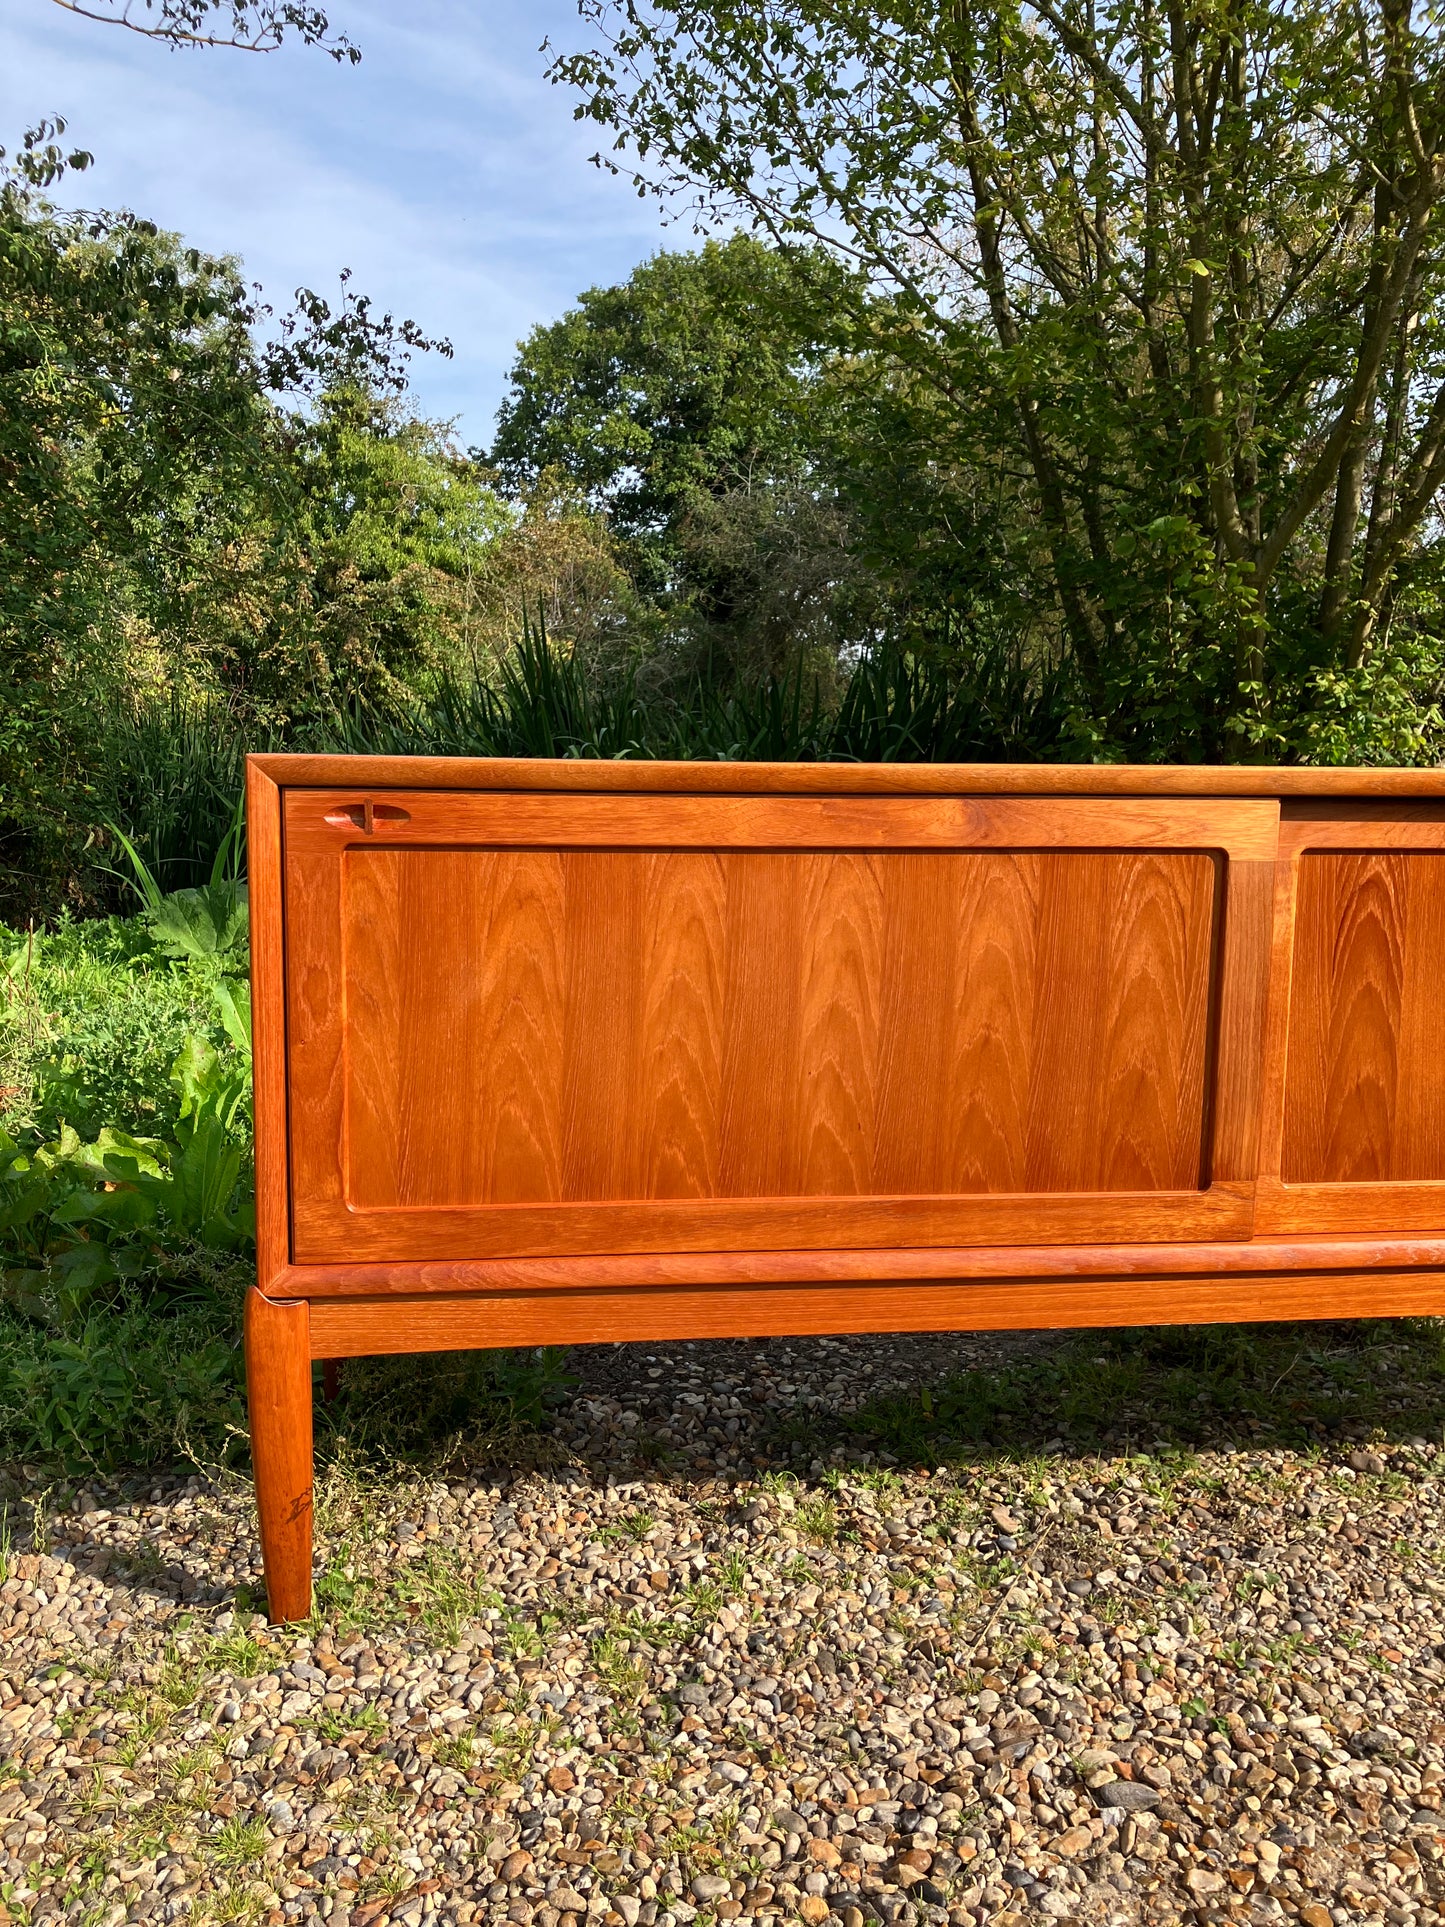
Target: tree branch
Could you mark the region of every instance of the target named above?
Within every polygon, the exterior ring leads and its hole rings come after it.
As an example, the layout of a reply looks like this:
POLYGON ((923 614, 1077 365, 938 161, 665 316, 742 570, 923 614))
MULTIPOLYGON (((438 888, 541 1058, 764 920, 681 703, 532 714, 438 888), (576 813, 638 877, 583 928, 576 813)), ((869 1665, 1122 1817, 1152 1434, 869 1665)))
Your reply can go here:
POLYGON ((80 0, 52 0, 63 10, 96 23, 118 26, 174 46, 222 47, 256 53, 276 51, 289 33, 295 33, 306 44, 320 47, 334 58, 356 64, 362 55, 343 33, 333 36, 326 13, 306 0, 141 0, 145 15, 155 18, 136 18, 136 0, 119 0, 112 6, 87 6, 80 0), (204 23, 214 14, 230 14, 232 32, 204 32, 204 23))

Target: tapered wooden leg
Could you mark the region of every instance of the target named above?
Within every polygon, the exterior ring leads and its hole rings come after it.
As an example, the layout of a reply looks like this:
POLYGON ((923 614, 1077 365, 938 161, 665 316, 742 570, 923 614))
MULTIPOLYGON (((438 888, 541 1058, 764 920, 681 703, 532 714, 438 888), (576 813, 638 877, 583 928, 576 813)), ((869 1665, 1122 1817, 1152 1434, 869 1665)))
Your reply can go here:
POLYGON ((273 1301, 253 1287, 247 1295, 245 1335, 248 1398, 256 1491, 270 1620, 277 1622, 306 1618, 311 1612, 313 1439, 312 1386, 308 1305, 306 1301, 273 1301))

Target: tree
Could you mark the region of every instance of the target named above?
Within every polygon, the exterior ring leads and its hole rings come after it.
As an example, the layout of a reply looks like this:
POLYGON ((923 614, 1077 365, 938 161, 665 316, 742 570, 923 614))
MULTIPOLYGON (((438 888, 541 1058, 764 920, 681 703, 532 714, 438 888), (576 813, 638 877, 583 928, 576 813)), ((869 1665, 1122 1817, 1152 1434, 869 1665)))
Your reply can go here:
POLYGON ((820 248, 787 253, 740 233, 692 252, 664 251, 639 266, 623 284, 588 290, 560 321, 536 328, 521 346, 489 458, 506 487, 528 489, 549 469, 565 476, 606 516, 640 592, 660 607, 681 665, 691 667, 700 648, 717 673, 755 673, 802 653, 826 658, 866 634, 877 617, 877 587, 857 554, 858 526, 838 471, 841 396, 835 377, 851 313, 865 293, 858 277, 820 248))
POLYGON ((1424 754, 1441 670, 1437 497, 1445 474, 1441 187, 1445 174, 1445 98, 1439 26, 1399 0, 1018 0, 765 0, 743 9, 715 0, 582 0, 600 44, 556 60, 552 75, 581 89, 579 111, 615 136, 608 163, 667 193, 693 187, 715 217, 745 216, 782 246, 825 246, 869 276, 885 297, 869 314, 874 349, 892 363, 915 420, 929 419, 939 461, 955 471, 1006 466, 1025 514, 1010 546, 1047 580, 1053 635, 1078 672, 1077 743, 1094 754, 1424 754))
POLYGON ((234 262, 192 250, 132 214, 62 213, 45 196, 57 177, 90 161, 61 147, 61 122, 35 129, 8 166, 0 152, 0 688, 0 889, 14 900, 64 874, 89 823, 116 722, 138 689, 216 692, 234 709, 237 727, 291 716, 328 690, 435 655, 447 614, 442 586, 471 565, 461 551, 482 541, 489 493, 471 465, 398 405, 408 354, 429 345, 413 324, 377 314, 348 288, 337 306, 309 292, 279 320, 257 305, 234 262))
POLYGON ((61 800, 94 771, 93 711, 82 695, 119 670, 114 647, 130 592, 115 593, 121 569, 142 600, 165 594, 180 550, 191 548, 202 525, 214 545, 218 519, 228 520, 255 489, 264 420, 242 294, 230 264, 179 249, 150 225, 127 217, 60 215, 42 192, 66 167, 84 168, 90 157, 62 152, 55 123, 36 130, 0 180, 0 665, 6 697, 0 732, 0 859, 14 876, 45 868, 63 814, 61 800))
POLYGON ((841 337, 831 318, 847 304, 849 276, 820 249, 788 256, 745 234, 692 252, 661 251, 618 286, 589 289, 560 321, 536 328, 521 346, 489 459, 506 485, 528 488, 550 467, 569 477, 607 517, 630 552, 641 588, 663 595, 698 586, 687 557, 689 523, 724 496, 744 491, 757 503, 774 490, 803 486, 815 476, 827 394, 826 369, 841 337))

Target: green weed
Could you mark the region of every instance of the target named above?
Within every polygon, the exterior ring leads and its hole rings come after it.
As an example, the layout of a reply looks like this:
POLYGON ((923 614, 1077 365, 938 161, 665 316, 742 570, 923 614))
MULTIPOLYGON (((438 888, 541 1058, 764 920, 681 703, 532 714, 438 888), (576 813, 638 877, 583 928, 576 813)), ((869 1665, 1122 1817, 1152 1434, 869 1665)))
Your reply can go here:
POLYGON ((387 1730, 386 1717, 374 1706, 366 1702, 352 1709, 323 1709, 304 1724, 321 1738, 333 1744, 353 1735, 368 1738, 378 1737, 387 1730))
POLYGON ((218 1866, 237 1868, 254 1866, 264 1852, 267 1842, 267 1832, 264 1822, 255 1819, 245 1820, 238 1817, 226 1821, 209 1846, 210 1856, 218 1866))
MULTIPOLYGON (((1194 1470, 1192 1447, 1234 1434, 1254 1445, 1284 1444, 1307 1452, 1343 1429, 1356 1436, 1378 1430, 1427 1435, 1435 1429, 1445 1374, 1445 1334, 1437 1321, 1418 1319, 1343 1325, 1171 1327, 1113 1331, 1064 1344, 1055 1352, 991 1372, 973 1372, 931 1387, 888 1395, 823 1425, 823 1438, 881 1448, 908 1462, 938 1464, 970 1457, 979 1446, 1007 1452, 1011 1458, 1034 1459, 1041 1441, 1061 1437, 1076 1447, 1148 1444, 1149 1454, 1130 1458, 1129 1465, 1152 1495, 1169 1498, 1194 1470)), ((809 1416, 806 1450, 819 1450, 819 1420, 809 1416)), ((861 1483, 878 1478, 872 1468, 857 1475, 861 1483)))

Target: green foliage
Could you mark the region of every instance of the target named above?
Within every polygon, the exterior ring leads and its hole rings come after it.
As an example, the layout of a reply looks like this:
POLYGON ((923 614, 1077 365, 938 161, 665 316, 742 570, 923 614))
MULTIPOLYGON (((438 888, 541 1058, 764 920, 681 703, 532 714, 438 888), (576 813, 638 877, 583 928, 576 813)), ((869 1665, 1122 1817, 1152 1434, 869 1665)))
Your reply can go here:
POLYGON ((121 846, 133 870, 135 887, 145 906, 146 920, 162 956, 225 966, 229 953, 242 951, 248 943, 249 929, 247 888, 238 875, 244 836, 244 821, 238 796, 231 823, 215 854, 207 884, 165 892, 124 831, 112 824, 107 826, 121 846))
POLYGON ((238 704, 219 693, 196 692, 174 683, 159 692, 133 692, 118 698, 108 715, 103 734, 104 761, 93 806, 95 821, 123 825, 141 863, 164 892, 208 882, 217 855, 232 834, 243 789, 245 750, 263 751, 277 746, 270 730, 253 722, 248 730, 238 704))
POLYGON ((233 1455, 245 1426, 244 1373, 239 1339, 246 1270, 217 1271, 192 1265, 167 1277, 176 1293, 161 1302, 143 1280, 115 1288, 109 1300, 61 1331, 0 1304, 0 1451, 11 1461, 61 1465, 71 1470, 146 1465, 194 1454, 215 1463, 233 1455))
POLYGON ((139 1462, 189 1449, 226 1454, 242 1421, 239 1314, 253 1232, 249 994, 242 983, 217 971, 215 958, 167 959, 149 922, 110 919, 100 925, 65 925, 52 938, 6 937, 4 1037, 9 1061, 29 1085, 10 1088, 9 1131, 0 1131, 0 1453, 76 1465, 139 1462), (141 1133, 114 1118, 146 1112, 152 1128, 141 1133))
POLYGON ((138 1278, 160 1253, 192 1245, 226 1253, 243 1252, 254 1239, 254 1195, 246 1152, 250 1118, 250 1050, 227 1059, 202 1038, 191 1036, 173 1066, 171 1079, 181 1099, 173 1137, 139 1137, 108 1123, 87 1143, 67 1124, 51 1142, 0 1134, 0 1259, 6 1300, 29 1313, 67 1326, 116 1280, 138 1278))
POLYGON ((324 731, 323 746, 352 753, 695 759, 924 761, 1035 760, 1055 749, 1064 723, 1066 694, 1050 665, 1031 663, 1005 646, 923 655, 888 647, 862 654, 838 691, 801 661, 751 681, 722 686, 705 675, 661 689, 649 684, 637 664, 610 675, 592 674, 576 652, 551 647, 541 626, 527 625, 514 650, 501 661, 494 676, 444 675, 429 696, 355 707, 324 731))
POLYGON ((57 122, 35 131, 9 164, 0 151, 0 664, 0 910, 93 900, 106 886, 84 853, 99 849, 102 819, 120 821, 168 885, 198 881, 184 870, 214 837, 216 799, 234 802, 241 749, 352 690, 424 670, 461 638, 467 577, 478 544, 500 518, 476 470, 399 404, 407 356, 435 344, 344 288, 337 307, 304 290, 294 311, 278 319, 256 305, 235 261, 205 255, 131 214, 61 212, 45 190, 89 158, 61 151, 57 122))
POLYGON ((0 935, 0 1121, 15 1136, 23 1131, 53 1139, 66 1121, 84 1137, 94 1137, 106 1122, 139 1135, 167 1135, 179 1119, 181 1096, 169 1074, 189 1032, 200 1032, 219 1046, 226 1036, 211 969, 176 964, 162 955, 144 921, 108 918, 79 922, 63 918, 52 931, 0 935))
MULTIPOLYGON (((1445 472, 1445 242, 1438 217, 1445 139, 1438 103, 1445 48, 1437 16, 1340 0, 1243 0, 1162 8, 1137 0, 919 9, 908 0, 765 0, 757 6, 583 0, 594 42, 551 70, 580 91, 578 110, 637 158, 633 179, 671 193, 695 190, 714 218, 744 218, 790 248, 823 246, 867 271, 873 295, 857 312, 851 377, 887 427, 862 426, 864 500, 896 500, 881 453, 894 449, 919 503, 904 524, 932 523, 923 556, 932 569, 957 534, 956 614, 1005 613, 1030 647, 1069 658, 1074 694, 1063 749, 1077 757, 1430 760, 1440 741, 1442 534, 1435 508, 1445 472)), ((885 555, 905 560, 886 523, 868 518, 885 555)))
POLYGON ((247 943, 248 929, 246 886, 234 880, 222 879, 201 887, 177 891, 162 899, 150 916, 152 931, 163 954, 171 958, 218 959, 247 943))
POLYGON ((798 492, 813 486, 830 392, 823 375, 831 350, 829 316, 846 313, 856 299, 854 279, 821 249, 787 256, 744 234, 709 242, 697 253, 661 252, 617 286, 590 289, 562 320, 537 328, 521 346, 490 458, 513 488, 531 485, 549 468, 567 474, 611 518, 645 594, 697 597, 717 615, 737 589, 715 536, 710 546, 700 522, 720 498, 736 496, 777 513, 780 504, 798 515, 798 492))
POLYGON ((7 697, 0 725, 0 863, 11 871, 13 896, 63 859, 68 820, 95 787, 106 700, 124 686, 126 619, 153 621, 185 599, 198 547, 224 546, 265 487, 273 464, 263 458, 268 414, 257 380, 244 287, 233 265, 188 250, 133 216, 60 215, 41 191, 68 163, 49 133, 29 137, 18 164, 0 174, 0 467, 0 671, 7 697))
MULTIPOLYGON (((872 732, 1083 759, 1429 762, 1445 744, 1439 493, 1445 474, 1443 41, 1439 20, 1375 0, 1243 0, 1160 9, 1141 0, 919 9, 904 0, 764 0, 756 7, 583 0, 591 45, 553 64, 640 186, 696 193, 701 216, 752 231, 647 262, 524 343, 492 455, 515 499, 504 508, 444 432, 407 414, 392 353, 421 343, 348 293, 335 314, 311 295, 262 350, 236 273, 124 217, 58 217, 41 190, 68 161, 45 129, 11 170, 0 299, 19 358, 10 413, 30 517, 3 538, 32 571, 15 620, 39 622, 11 717, 12 854, 37 855, 72 832, 94 825, 97 772, 135 795, 105 809, 160 867, 174 809, 147 811, 130 749, 99 756, 142 640, 161 666, 151 690, 230 705, 236 730, 317 737, 342 714, 453 724, 458 688, 493 687, 492 711, 462 719, 475 739, 525 715, 491 671, 506 625, 527 600, 594 670, 588 727, 525 727, 514 737, 651 748, 671 711, 677 743, 765 742, 788 726, 788 676, 807 664, 798 730, 835 715, 853 661, 926 663, 976 720, 872 732), (612 525, 553 512, 558 479, 612 525), (640 729, 618 665, 636 665, 648 723, 640 729), (1012 688, 1026 707, 1001 719, 994 698, 1012 688)), ((157 0, 145 25, 163 38, 301 39, 342 53, 321 8, 157 0)))
POLYGON ((366 581, 392 580, 416 568, 460 577, 475 563, 478 549, 506 529, 510 518, 498 498, 483 484, 482 473, 441 426, 415 417, 400 399, 361 386, 324 392, 310 418, 292 427, 302 467, 308 544, 323 570, 353 569, 366 581))

